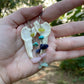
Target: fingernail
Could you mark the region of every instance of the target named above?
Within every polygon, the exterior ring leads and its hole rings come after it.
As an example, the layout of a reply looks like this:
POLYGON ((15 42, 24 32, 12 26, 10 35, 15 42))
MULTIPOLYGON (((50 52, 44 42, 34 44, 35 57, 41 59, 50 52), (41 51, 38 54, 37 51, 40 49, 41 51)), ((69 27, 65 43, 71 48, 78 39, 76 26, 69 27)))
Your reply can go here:
POLYGON ((41 57, 36 57, 30 60, 34 63, 38 63, 41 59, 41 57))
POLYGON ((41 55, 41 58, 43 58, 48 54, 45 53, 41 55))

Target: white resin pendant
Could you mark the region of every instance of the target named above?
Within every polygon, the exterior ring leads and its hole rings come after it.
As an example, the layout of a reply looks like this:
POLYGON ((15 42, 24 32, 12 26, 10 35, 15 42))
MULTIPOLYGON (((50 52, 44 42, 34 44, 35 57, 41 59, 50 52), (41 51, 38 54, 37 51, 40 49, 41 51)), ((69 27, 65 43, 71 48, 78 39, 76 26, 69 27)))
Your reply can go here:
POLYGON ((51 27, 50 27, 49 23, 45 22, 43 24, 39 24, 39 22, 37 21, 35 21, 34 24, 36 31, 42 36, 44 36, 43 43, 43 44, 47 44, 48 42, 48 37, 51 31, 51 27), (44 29, 44 32, 40 32, 39 29, 40 28, 44 29))
POLYGON ((32 37, 29 35, 31 35, 31 31, 30 33, 31 29, 27 27, 24 27, 21 31, 21 38, 23 39, 25 46, 27 54, 30 58, 33 58, 32 50, 33 48, 32 41, 32 37))
POLYGON ((45 29, 45 31, 41 33, 39 33, 45 37, 48 37, 51 31, 51 27, 50 27, 49 23, 45 22, 42 24, 41 23, 41 27, 45 29))

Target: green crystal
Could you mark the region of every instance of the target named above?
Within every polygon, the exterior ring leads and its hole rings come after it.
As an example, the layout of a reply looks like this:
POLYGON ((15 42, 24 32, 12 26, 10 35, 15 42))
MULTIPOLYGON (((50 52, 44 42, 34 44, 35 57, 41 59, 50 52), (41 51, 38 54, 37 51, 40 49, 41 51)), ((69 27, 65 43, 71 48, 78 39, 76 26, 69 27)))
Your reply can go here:
POLYGON ((41 65, 37 68, 41 69, 43 67, 48 67, 48 65, 45 61, 44 63, 40 64, 41 65))
POLYGON ((48 67, 48 64, 45 62, 41 64, 41 66, 48 67))
POLYGON ((41 69, 43 67, 41 65, 37 68, 41 69))
POLYGON ((38 47, 37 46, 39 45, 38 42, 34 42, 33 45, 34 46, 38 47))

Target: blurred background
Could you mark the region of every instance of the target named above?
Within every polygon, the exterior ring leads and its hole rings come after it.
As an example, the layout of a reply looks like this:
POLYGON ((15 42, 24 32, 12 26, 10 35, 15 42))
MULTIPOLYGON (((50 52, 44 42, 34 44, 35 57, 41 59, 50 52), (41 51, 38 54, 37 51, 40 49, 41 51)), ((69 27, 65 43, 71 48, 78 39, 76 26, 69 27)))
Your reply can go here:
MULTIPOLYGON (((30 77, 20 81, 16 83, 13 84, 84 84, 84 56, 78 58, 62 61, 52 63, 49 67, 41 70, 41 71, 34 75, 30 77)), ((19 9, 19 8, 26 7, 36 6, 42 4, 44 8, 45 8, 51 5, 60 1, 62 0, 0 0, 0 17, 2 17, 6 16, 19 9)), ((52 27, 53 26, 58 25, 66 23, 73 21, 80 21, 84 20, 84 6, 79 6, 81 7, 78 7, 70 11, 59 17, 59 18, 54 21, 50 23, 52 27)), ((73 36, 80 36, 84 35, 84 33, 75 35, 73 36)))

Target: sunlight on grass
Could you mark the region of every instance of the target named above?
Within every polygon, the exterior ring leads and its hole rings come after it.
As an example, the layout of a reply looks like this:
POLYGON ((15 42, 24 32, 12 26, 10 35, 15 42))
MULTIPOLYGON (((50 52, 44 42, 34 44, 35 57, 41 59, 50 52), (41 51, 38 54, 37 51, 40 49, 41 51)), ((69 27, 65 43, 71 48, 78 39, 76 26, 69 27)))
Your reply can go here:
POLYGON ((44 5, 47 7, 55 3, 57 1, 55 0, 45 0, 44 5))

